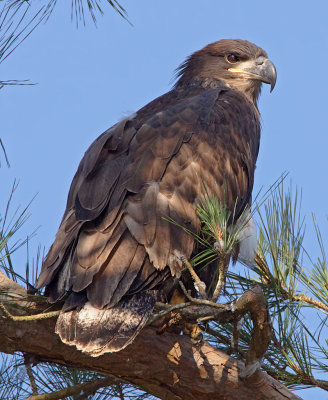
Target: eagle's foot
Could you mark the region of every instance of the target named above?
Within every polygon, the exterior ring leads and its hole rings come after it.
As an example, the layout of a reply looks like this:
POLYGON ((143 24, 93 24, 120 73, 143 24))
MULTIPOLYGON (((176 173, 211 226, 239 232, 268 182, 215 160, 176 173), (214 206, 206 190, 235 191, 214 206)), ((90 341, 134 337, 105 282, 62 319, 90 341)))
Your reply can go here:
POLYGON ((203 338, 202 330, 200 328, 198 324, 192 323, 185 323, 182 329, 183 333, 190 336, 190 337, 196 345, 202 342, 203 338))
POLYGON ((182 329, 181 326, 181 318, 182 318, 180 314, 174 314, 174 315, 162 322, 162 324, 156 331, 157 334, 162 334, 166 331, 172 332, 175 333, 180 334, 182 329))

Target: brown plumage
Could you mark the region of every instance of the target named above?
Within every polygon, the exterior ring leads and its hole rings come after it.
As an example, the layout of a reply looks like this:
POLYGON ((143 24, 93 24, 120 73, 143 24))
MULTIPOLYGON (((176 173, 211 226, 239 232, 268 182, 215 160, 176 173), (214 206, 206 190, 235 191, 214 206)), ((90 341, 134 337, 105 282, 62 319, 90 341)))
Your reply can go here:
MULTIPOLYGON (((225 201, 227 208, 233 210, 237 200, 236 216, 240 215, 251 200, 255 165, 259 147, 260 129, 257 100, 262 82, 275 84, 275 69, 264 51, 250 42, 239 40, 223 40, 209 45, 190 56, 178 71, 178 79, 173 89, 145 106, 134 115, 120 122, 105 132, 89 147, 80 164, 71 186, 65 212, 55 240, 44 262, 37 287, 46 286, 46 293, 52 303, 65 297, 65 304, 57 323, 56 329, 63 341, 95 356, 108 352, 117 351, 127 346, 144 326, 152 312, 156 299, 169 299, 182 269, 176 255, 191 256, 194 250, 194 239, 181 229, 162 218, 168 216, 181 225, 195 232, 199 232, 200 224, 194 205, 201 199, 203 182, 210 193, 225 201)), ((210 283, 211 277, 207 273, 206 284, 210 283)))

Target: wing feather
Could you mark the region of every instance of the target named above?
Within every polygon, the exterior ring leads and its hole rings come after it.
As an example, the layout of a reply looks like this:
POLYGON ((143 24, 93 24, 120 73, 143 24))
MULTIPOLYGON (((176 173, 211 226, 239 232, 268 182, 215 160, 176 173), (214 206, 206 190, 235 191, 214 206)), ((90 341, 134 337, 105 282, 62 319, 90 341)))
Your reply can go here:
POLYGON ((72 271, 71 276, 71 280, 72 290, 78 292, 88 287, 92 283, 94 275, 107 263, 119 242, 121 241, 123 236, 126 229, 125 225, 121 222, 112 233, 101 233, 105 240, 102 240, 102 245, 107 240, 104 246, 102 251, 98 253, 97 259, 94 260, 94 264, 90 264, 87 268, 80 265, 76 252, 71 264, 72 271))
MULTIPOLYGON (((112 297, 120 282, 126 274, 135 255, 139 243, 132 237, 130 233, 126 230, 115 247, 112 251, 109 258, 94 277, 92 283, 87 288, 87 296, 92 305, 102 309, 105 306, 112 306, 112 297)), ((127 293, 123 292, 121 297, 127 293)))

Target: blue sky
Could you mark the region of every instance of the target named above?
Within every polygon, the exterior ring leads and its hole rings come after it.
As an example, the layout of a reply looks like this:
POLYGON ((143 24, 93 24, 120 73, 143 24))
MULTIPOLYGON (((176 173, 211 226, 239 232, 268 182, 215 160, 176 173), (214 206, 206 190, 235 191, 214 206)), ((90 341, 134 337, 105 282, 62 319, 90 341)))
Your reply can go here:
MULTIPOLYGON (((328 64, 328 3, 323 0, 314 3, 278 1, 273 2, 253 1, 169 0, 165 1, 125 0, 122 4, 127 10, 132 27, 109 7, 105 7, 105 16, 98 19, 98 29, 88 20, 86 26, 78 29, 70 21, 70 9, 67 2, 59 2, 49 21, 39 27, 0 67, 0 79, 28 79, 38 85, 3 88, 0 94, 1 137, 7 151, 11 165, 8 170, 3 163, 0 172, 1 189, 0 210, 4 209, 14 178, 20 181, 14 198, 13 210, 19 205, 24 206, 37 194, 30 208, 31 216, 21 233, 22 237, 39 226, 37 234, 30 244, 30 253, 34 255, 39 242, 47 249, 51 245, 64 210, 68 189, 80 159, 89 145, 97 136, 123 116, 136 110, 154 98, 169 90, 176 67, 191 53, 209 43, 224 38, 240 38, 252 41, 265 49, 276 66, 279 78, 275 89, 270 95, 268 85, 263 88, 259 105, 262 116, 262 138, 256 173, 255 193, 263 186, 268 187, 286 170, 293 183, 303 190, 303 210, 308 228, 305 242, 309 251, 315 256, 318 250, 314 244, 310 213, 315 213, 325 239, 327 235, 328 162, 327 157, 327 100, 328 82, 326 69, 328 64)), ((22 250, 16 257, 16 265, 24 268, 26 253, 22 250)), ((327 399, 328 395, 315 390, 316 399, 327 399)), ((312 390, 301 393, 304 399, 310 399, 312 390)))

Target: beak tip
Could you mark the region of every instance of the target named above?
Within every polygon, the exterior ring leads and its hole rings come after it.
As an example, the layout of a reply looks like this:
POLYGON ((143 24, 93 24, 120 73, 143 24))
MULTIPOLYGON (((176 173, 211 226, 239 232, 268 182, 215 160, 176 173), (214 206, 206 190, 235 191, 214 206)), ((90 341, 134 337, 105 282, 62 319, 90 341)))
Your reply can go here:
POLYGON ((269 79, 269 81, 271 85, 270 89, 270 93, 272 92, 276 84, 277 76, 276 68, 275 67, 273 63, 269 60, 267 60, 267 66, 266 71, 265 71, 269 79))
POLYGON ((271 82, 270 91, 271 94, 274 89, 276 84, 276 78, 275 80, 271 82))

